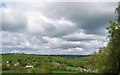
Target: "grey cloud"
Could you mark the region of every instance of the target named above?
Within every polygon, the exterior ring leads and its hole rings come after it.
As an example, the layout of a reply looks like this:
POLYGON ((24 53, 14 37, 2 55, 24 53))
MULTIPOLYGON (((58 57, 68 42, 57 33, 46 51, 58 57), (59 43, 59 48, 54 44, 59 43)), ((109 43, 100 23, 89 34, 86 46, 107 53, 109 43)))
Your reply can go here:
MULTIPOLYGON (((54 2, 52 3, 33 3, 35 4, 29 3, 11 3, 11 4, 8 3, 9 7, 10 5, 12 6, 13 9, 18 8, 17 11, 19 10, 19 12, 16 12, 16 10, 12 10, 15 12, 12 14, 3 15, 3 32, 4 30, 17 31, 21 31, 28 32, 27 30, 25 31, 24 28, 27 28, 28 23, 24 15, 22 14, 25 13, 27 11, 31 11, 32 14, 32 11, 30 10, 36 11, 41 13, 47 17, 54 20, 60 20, 61 18, 65 18, 65 19, 70 21, 74 23, 74 26, 70 27, 66 26, 67 27, 62 27, 59 25, 56 27, 49 23, 42 22, 43 26, 44 24, 43 29, 45 28, 45 30, 44 34, 50 36, 62 36, 71 33, 76 31, 74 30, 79 30, 81 28, 85 30, 85 33, 89 33, 105 35, 107 33, 104 31, 101 31, 104 29, 105 31, 105 28, 108 24, 108 22, 109 20, 114 18, 115 15, 113 15, 114 13, 114 7, 117 6, 117 3, 107 2, 103 3, 99 3, 83 2, 54 2), (12 19, 11 19, 7 17, 12 16, 12 19), (32 9, 29 9, 30 8, 32 9)), ((39 33, 34 33, 36 34, 40 34, 44 32, 37 32, 39 33)), ((41 22, 40 20, 37 21, 41 22)))
POLYGON ((100 35, 92 34, 86 34, 83 32, 74 32, 76 33, 72 33, 64 36, 61 38, 64 39, 68 41, 87 41, 96 40, 101 41, 101 40, 105 42, 107 41, 107 36, 100 35))
POLYGON ((2 26, 2 31, 7 31, 16 32, 20 32, 25 30, 27 24, 27 20, 22 12, 16 11, 15 9, 11 9, 7 8, 9 9, 5 8, 7 9, 3 9, 2 14, 2 22, 1 20, 2 24, 1 22, 2 26))
MULTIPOLYGON (((85 30, 86 33, 90 33, 97 34, 106 35, 106 32, 101 30, 105 29, 104 30, 106 29, 104 28, 106 28, 109 23, 110 18, 111 19, 115 19, 114 10, 114 9, 117 5, 117 3, 88 3, 90 2, 86 3, 79 3, 74 2, 70 3, 57 3, 52 6, 56 6, 56 8, 55 9, 49 8, 51 9, 51 13, 54 13, 54 15, 52 15, 53 18, 54 16, 58 18, 61 18, 63 16, 67 19, 71 21, 76 24, 75 27, 76 25, 76 29, 77 29, 81 28, 85 30)), ((52 7, 51 5, 50 7, 52 7)), ((51 15, 49 16, 51 17, 51 15)))
POLYGON ((48 41, 46 41, 40 36, 34 36, 21 34, 17 33, 3 32, 2 33, 2 46, 4 50, 5 46, 7 48, 13 48, 17 49, 18 47, 19 49, 26 48, 32 48, 30 49, 35 48, 39 48, 40 45, 47 42, 48 41))
POLYGON ((42 36, 42 37, 38 35, 39 36, 31 36, 22 34, 14 33, 6 32, 2 32, 3 36, 1 37, 3 38, 2 45, 2 52, 5 53, 13 52, 17 52, 17 51, 21 53, 26 53, 41 54, 79 54, 77 55, 82 54, 86 54, 91 53, 93 49, 99 48, 99 46, 102 46, 104 42, 102 41, 93 40, 91 41, 67 41, 63 39, 57 38, 52 38, 44 36, 42 36), (77 48, 80 48, 84 50, 81 51, 77 50, 77 48), (88 51, 88 53, 84 53, 86 52, 88 51))
POLYGON ((69 2, 63 2, 59 3, 53 2, 51 3, 7 3, 8 7, 10 7, 10 13, 9 10, 8 10, 2 14, 3 18, 2 19, 2 29, 1 33, 3 34, 2 38, 3 38, 2 44, 3 48, 2 47, 3 52, 22 52, 40 54, 87 54, 92 53, 92 50, 97 49, 104 44, 106 44, 107 40, 102 37, 106 37, 107 35, 106 29, 105 29, 108 24, 108 21, 115 18, 114 11, 114 9, 117 5, 117 3, 107 3, 109 2, 103 3, 89 3, 69 2), (77 34, 78 35, 70 35, 79 32, 85 34, 85 36, 77 34), (88 36, 90 35, 94 35, 94 37, 88 36), (77 48, 82 50, 81 51, 77 50, 77 48))
POLYGON ((47 14, 48 17, 55 18, 60 18, 64 17, 64 18, 69 20, 73 22, 74 23, 75 23, 74 27, 76 28, 73 30, 79 30, 81 28, 85 30, 85 33, 92 34, 106 35, 106 31, 105 30, 107 29, 105 29, 108 25, 109 24, 109 20, 113 19, 111 20, 114 20, 115 19, 114 10, 117 5, 117 3, 111 3, 113 2, 109 3, 111 2, 107 3, 109 2, 103 3, 92 3, 88 2, 84 3, 81 3, 77 2, 79 3, 74 2, 70 3, 68 2, 64 2, 66 3, 57 3, 53 4, 47 8, 48 9, 42 11, 42 12, 47 14), (46 12, 47 10, 51 10, 51 11, 48 15, 46 12))

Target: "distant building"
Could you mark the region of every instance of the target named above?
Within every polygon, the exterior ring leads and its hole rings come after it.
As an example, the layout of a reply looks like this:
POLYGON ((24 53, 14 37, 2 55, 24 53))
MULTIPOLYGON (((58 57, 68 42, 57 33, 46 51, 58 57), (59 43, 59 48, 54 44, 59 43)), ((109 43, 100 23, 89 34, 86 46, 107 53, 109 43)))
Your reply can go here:
POLYGON ((25 68, 33 68, 33 65, 26 65, 25 68))
POLYGON ((61 65, 59 64, 61 63, 53 62, 53 64, 57 65, 61 65))
POLYGON ((78 72, 83 72, 83 69, 81 67, 77 67, 76 70, 78 72))
POLYGON ((8 64, 9 64, 9 61, 5 62, 8 64))
POLYGON ((15 66, 19 66, 20 64, 21 63, 17 62, 13 65, 15 66))
POLYGON ((10 61, 8 61, 6 62, 8 67, 10 66, 10 61))

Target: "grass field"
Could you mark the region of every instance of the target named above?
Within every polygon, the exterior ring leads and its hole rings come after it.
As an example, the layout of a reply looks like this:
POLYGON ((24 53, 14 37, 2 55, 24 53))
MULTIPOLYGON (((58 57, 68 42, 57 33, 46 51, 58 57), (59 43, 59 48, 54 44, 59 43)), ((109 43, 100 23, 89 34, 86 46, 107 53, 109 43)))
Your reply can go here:
POLYGON ((42 73, 49 71, 47 72, 58 73, 79 73, 76 70, 76 68, 82 66, 82 67, 86 67, 88 65, 88 61, 89 57, 85 57, 75 56, 76 57, 70 56, 58 56, 42 55, 26 54, 3 54, 2 57, 2 64, 4 64, 5 68, 7 67, 5 65, 7 65, 7 61, 13 61, 10 64, 11 66, 7 68, 11 70, 3 70, 4 73, 10 73, 14 72, 12 73, 19 72, 16 70, 20 70, 20 73, 23 68, 25 72, 29 73, 33 72, 37 72, 37 73, 41 71, 42 72, 44 72, 42 73), (25 64, 26 65, 29 64, 30 64, 34 66, 34 68, 25 68, 25 64), (21 67, 14 67, 15 63, 19 61, 20 62, 19 66, 21 67))

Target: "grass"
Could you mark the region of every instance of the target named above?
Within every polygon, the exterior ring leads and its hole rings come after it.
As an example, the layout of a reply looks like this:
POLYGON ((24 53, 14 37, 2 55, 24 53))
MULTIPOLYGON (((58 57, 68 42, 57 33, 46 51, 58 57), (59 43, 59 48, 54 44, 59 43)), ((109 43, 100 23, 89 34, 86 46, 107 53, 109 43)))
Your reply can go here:
POLYGON ((53 70, 52 73, 77 73, 79 72, 75 72, 65 71, 53 70))
MULTIPOLYGON (((51 72, 56 73, 78 73, 74 71, 77 69, 75 68, 77 67, 72 67, 71 64, 73 64, 73 66, 76 64, 79 65, 86 65, 87 63, 88 57, 74 57, 76 58, 69 57, 55 56, 48 56, 40 55, 26 54, 3 54, 2 57, 2 64, 6 64, 6 62, 12 60, 13 64, 14 63, 18 60, 22 60, 22 62, 24 62, 31 63, 32 61, 32 65, 33 65, 38 62, 51 62, 49 63, 56 62, 61 64, 65 64, 67 66, 66 71, 54 70, 51 72)), ((27 73, 35 72, 33 71, 38 67, 33 67, 35 68, 29 68, 27 69, 27 73)), ((10 70, 9 71, 5 71, 3 72, 8 73, 11 72, 9 73, 13 72, 10 70)))
POLYGON ((70 71, 75 71, 76 68, 74 67, 67 66, 67 70, 70 71))

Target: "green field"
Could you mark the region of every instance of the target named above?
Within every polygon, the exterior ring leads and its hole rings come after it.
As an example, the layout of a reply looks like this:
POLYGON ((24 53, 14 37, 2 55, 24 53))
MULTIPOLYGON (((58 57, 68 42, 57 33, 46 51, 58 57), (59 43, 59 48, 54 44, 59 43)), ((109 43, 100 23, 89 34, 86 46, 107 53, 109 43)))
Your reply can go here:
POLYGON ((75 57, 71 56, 62 56, 58 55, 54 56, 50 55, 52 56, 48 55, 42 55, 26 54, 2 54, 2 68, 3 66, 2 72, 5 73, 22 73, 20 72, 27 73, 80 73, 80 71, 76 71, 76 68, 80 67, 83 68, 87 69, 87 68, 90 64, 89 65, 88 58, 89 60, 90 56, 73 56, 75 57), (26 67, 26 65, 31 65, 34 67, 26 67))

